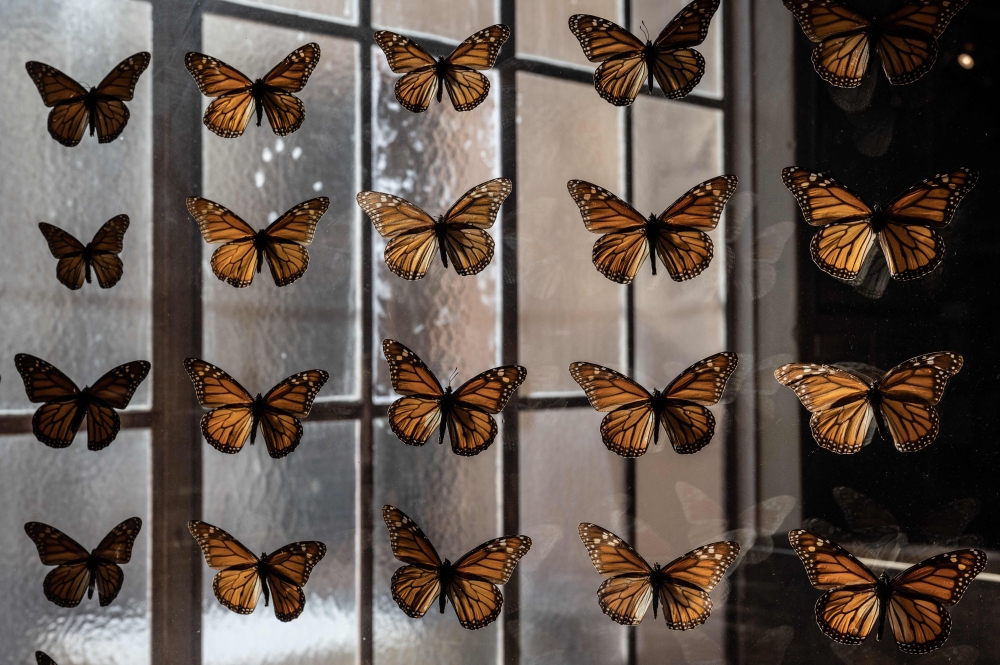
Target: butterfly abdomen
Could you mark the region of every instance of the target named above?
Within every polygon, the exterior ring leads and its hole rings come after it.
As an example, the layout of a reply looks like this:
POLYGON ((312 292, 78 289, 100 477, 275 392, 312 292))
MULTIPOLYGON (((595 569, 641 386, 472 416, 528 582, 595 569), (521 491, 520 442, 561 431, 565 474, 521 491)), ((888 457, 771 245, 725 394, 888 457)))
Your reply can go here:
MULTIPOLYGON (((645 235, 648 245, 652 271, 652 275, 656 276, 656 240, 659 233, 659 224, 655 214, 650 214, 646 224, 645 235)), ((652 73, 650 73, 650 91, 652 91, 652 73)))
POLYGON ((256 434, 259 424, 264 413, 265 405, 264 398, 259 392, 254 400, 251 408, 252 412, 252 422, 250 432, 250 442, 252 446, 255 442, 256 434))
POLYGON ((442 103, 448 65, 447 58, 440 58, 435 65, 435 73, 438 79, 437 83, 436 100, 438 103, 442 103))
POLYGON ((88 114, 89 134, 92 138, 95 134, 96 128, 96 112, 97 93, 96 88, 91 88, 85 100, 85 104, 88 114))
POLYGON ((439 407, 441 414, 441 422, 439 428, 439 445, 443 444, 444 435, 446 431, 449 417, 453 407, 454 398, 450 384, 445 390, 439 400, 439 407))
MULTIPOLYGON (((260 127, 262 122, 264 107, 263 103, 266 86, 261 79, 257 79, 251 87, 251 92, 254 101, 256 114, 256 126, 260 127)), ((260 264, 258 261, 258 273, 260 270, 260 264)))
POLYGON ((439 603, 439 609, 440 613, 444 614, 447 598, 447 591, 454 578, 454 569, 450 561, 446 559, 438 571, 438 578, 441 591, 438 599, 439 603))
POLYGON ((267 558, 267 553, 262 553, 260 557, 260 562, 257 566, 257 570, 258 578, 260 581, 265 607, 269 607, 269 599, 270 593, 267 574, 263 563, 267 558))
MULTIPOLYGON (((448 266, 446 246, 447 226, 445 220, 445 216, 441 215, 435 222, 435 232, 438 244, 441 259, 446 270, 448 266)), ((438 89, 439 102, 440 102, 441 86, 438 89)))
POLYGON ((647 40, 643 55, 646 64, 648 80, 647 79, 648 91, 652 95, 654 87, 654 65, 657 55, 656 48, 650 40, 647 40))
POLYGON ((654 388, 652 392, 652 397, 649 404, 653 414, 653 441, 654 445, 658 445, 658 439, 660 428, 660 417, 666 406, 667 400, 659 390, 654 388))

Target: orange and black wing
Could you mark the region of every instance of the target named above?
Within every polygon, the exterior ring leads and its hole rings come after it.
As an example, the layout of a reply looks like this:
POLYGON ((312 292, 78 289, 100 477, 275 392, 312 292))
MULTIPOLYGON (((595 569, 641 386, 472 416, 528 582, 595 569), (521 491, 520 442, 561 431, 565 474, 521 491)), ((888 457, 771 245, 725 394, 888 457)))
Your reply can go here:
POLYGON ((369 216, 380 235, 389 240, 384 253, 386 264, 393 273, 407 280, 415 280, 424 277, 438 249, 434 220, 423 210, 402 198, 380 192, 364 191, 357 194, 357 202, 364 212, 369 216))
POLYGON ((721 398, 729 379, 735 371, 738 363, 738 356, 734 353, 724 352, 706 358, 692 365, 671 382, 664 392, 668 401, 660 419, 674 448, 678 453, 687 454, 697 452, 709 443, 714 434, 715 418, 706 407, 717 404, 721 398))
POLYGON ((843 454, 856 453, 861 449, 874 419, 874 413, 868 397, 869 384, 854 374, 828 365, 794 363, 781 366, 775 372, 775 377, 778 382, 792 389, 803 405, 811 412, 810 425, 814 437, 819 445, 833 452, 843 454))
POLYGON ((442 416, 439 401, 443 393, 440 383, 419 357, 399 342, 387 339, 383 341, 383 352, 389 366, 391 382, 395 391, 403 397, 390 405, 387 416, 390 427, 400 440, 409 445, 417 446, 424 445, 433 432, 439 428, 442 416))
POLYGON ((501 206, 512 190, 512 182, 505 178, 498 178, 478 185, 464 194, 444 216, 446 231, 444 238, 445 249, 459 275, 470 275, 479 273, 489 264, 494 252, 494 242, 485 230, 492 227, 501 206))
POLYGON ((618 623, 625 625, 636 625, 641 622, 652 599, 653 590, 650 578, 652 570, 646 561, 622 539, 603 528, 591 523, 580 523, 578 532, 596 569, 602 576, 610 578, 600 585, 597 593, 602 611, 618 623))
POLYGON ((101 288, 111 288, 120 281, 123 273, 123 264, 118 255, 122 252, 124 235, 129 226, 129 216, 122 214, 110 219, 98 230, 90 244, 91 252, 91 266, 101 288))
POLYGON ((71 147, 78 145, 89 123, 90 111, 86 103, 87 90, 74 80, 53 67, 43 63, 33 61, 26 63, 26 69, 36 86, 46 107, 52 108, 48 118, 48 130, 53 139, 66 146, 71 147))
POLYGON ((64 285, 73 290, 80 289, 84 283, 86 263, 83 256, 85 248, 83 244, 72 235, 53 225, 42 222, 38 226, 46 240, 51 253, 57 260, 57 279, 64 285))
POLYGON ((714 252, 712 241, 705 232, 716 228, 726 203, 735 191, 738 183, 736 176, 722 175, 708 180, 692 188, 661 214, 658 220, 660 224, 655 250, 674 281, 683 281, 693 278, 705 270, 711 262, 714 252))
POLYGON ((435 68, 436 60, 421 47, 411 40, 401 35, 388 31, 378 31, 374 36, 376 42, 385 54, 392 72, 405 74, 395 83, 395 93, 397 101, 406 109, 418 113, 426 110, 437 91, 439 82, 435 68))
POLYGON ((531 540, 525 536, 506 536, 488 542, 474 549, 459 559, 454 565, 455 577, 446 590, 447 594, 455 609, 461 625, 468 629, 478 629, 492 623, 500 613, 503 597, 495 585, 507 583, 518 561, 530 550, 531 540))
POLYGON ((298 617, 303 611, 306 599, 302 589, 305 585, 313 568, 322 560, 327 551, 325 544, 317 541, 305 541, 289 544, 266 557, 263 562, 266 573, 266 580, 270 589, 276 617, 283 622, 288 622, 298 617))
POLYGON ((120 592, 124 578, 124 574, 118 564, 127 564, 130 560, 134 544, 143 523, 139 517, 132 517, 119 524, 104 538, 93 552, 93 556, 98 560, 94 573, 101 607, 110 605, 120 592))
POLYGON ((97 451, 107 447, 115 438, 120 428, 120 419, 114 409, 125 409, 130 401, 135 391, 148 374, 151 366, 148 361, 134 361, 114 368, 101 377, 90 389, 91 396, 97 399, 87 402, 88 449, 97 451))
POLYGON ((895 85, 904 85, 916 81, 931 69, 936 59, 938 49, 937 40, 955 14, 968 4, 968 0, 912 0, 879 21, 879 31, 875 46, 885 72, 890 82, 895 85))
POLYGON ((261 422, 261 427, 269 455, 276 459, 286 456, 294 450, 301 440, 303 430, 299 418, 307 417, 317 395, 329 378, 329 374, 322 370, 309 370, 286 378, 264 396, 265 409, 261 422))
POLYGON ((940 428, 940 417, 935 407, 942 397, 948 380, 960 371, 964 362, 960 355, 949 352, 940 352, 919 356, 906 361, 890 370, 879 382, 880 411, 895 445, 902 452, 914 452, 924 448, 935 440, 940 428))
POLYGON ((44 565, 58 566, 47 575, 43 583, 43 590, 48 600, 62 607, 76 607, 81 601, 89 585, 90 577, 88 566, 89 553, 74 540, 54 527, 38 522, 29 522, 24 525, 26 533, 36 546, 41 561, 44 565))
POLYGON ((737 542, 722 541, 702 546, 678 558, 663 568, 665 582, 656 590, 659 594, 665 620, 669 628, 679 630, 688 630, 704 623, 711 614, 712 603, 709 593, 718 583, 739 554, 741 548, 737 542))
POLYGON ((258 571, 259 560, 254 554, 232 536, 218 527, 196 520, 188 522, 188 529, 198 544, 209 567, 220 572, 213 579, 213 590, 220 603, 228 609, 239 614, 251 614, 254 610, 263 589, 258 571))
POLYGON ((300 128, 304 120, 305 110, 303 102, 291 93, 302 91, 319 61, 321 52, 319 45, 315 43, 309 43, 293 51, 263 77, 263 82, 266 86, 262 99, 264 111, 275 134, 279 136, 286 136, 300 128))
POLYGON ((64 374, 46 361, 28 354, 16 354, 15 365, 24 382, 27 396, 32 403, 44 403, 35 413, 32 420, 33 432, 37 439, 50 447, 63 448, 70 445, 82 420, 82 413, 77 399, 80 393, 78 387, 64 374))
POLYGON ((188 210, 198 223, 200 231, 205 241, 211 244, 225 243, 213 253, 211 260, 212 269, 217 278, 239 288, 249 286, 258 267, 258 253, 254 243, 256 231, 237 215, 220 204, 198 197, 188 197, 187 202, 188 210))
POLYGON ((209 105, 203 117, 203 122, 211 131, 225 138, 232 138, 241 136, 257 107, 251 89, 252 81, 239 71, 218 59, 195 52, 188 52, 185 57, 185 65, 203 95, 214 99, 209 105))
POLYGON ((511 33, 507 26, 499 24, 490 26, 475 33, 460 44, 446 59, 447 64, 443 78, 443 83, 453 105, 457 111, 470 111, 486 100, 490 87, 489 78, 475 70, 485 70, 493 67, 502 46, 511 33))
POLYGON ((194 386, 199 403, 204 407, 213 409, 201 418, 202 433, 210 445, 224 453, 236 453, 240 451, 251 434, 253 423, 252 405, 253 397, 233 378, 218 367, 199 359, 189 358, 184 361, 185 368, 194 386))
POLYGON ((693 0, 680 11, 664 28, 657 37, 653 44, 662 49, 676 49, 697 46, 701 44, 707 36, 711 20, 718 9, 720 4, 720 0, 693 0))
POLYGON ((120 62, 96 88, 96 100, 93 111, 95 128, 98 136, 99 143, 108 143, 118 138, 124 129, 130 116, 128 109, 123 102, 132 100, 137 82, 149 64, 151 56, 148 52, 139 52, 120 62))
POLYGON ((648 254, 649 248, 645 233, 646 220, 631 206, 607 190, 591 183, 579 180, 570 180, 567 185, 569 192, 578 206, 587 229, 594 233, 606 234, 594 244, 592 261, 600 272, 613 281, 625 284, 631 283, 648 254))
POLYGON ((661 32, 654 42, 656 53, 652 63, 653 73, 666 97, 672 99, 686 96, 700 81, 705 71, 704 56, 691 48, 702 43, 707 35, 711 20, 719 6, 721 0, 694 0, 679 12, 661 32))
POLYGON ((488 370, 472 378, 456 390, 454 394, 455 403, 448 415, 448 429, 453 452, 465 456, 472 456, 484 451, 494 442, 497 432, 497 424, 490 414, 495 414, 500 412, 526 377, 527 371, 523 366, 505 366, 488 370))
POLYGON ((595 87, 603 99, 617 106, 630 105, 640 91, 648 71, 644 55, 644 44, 627 30, 611 21, 595 16, 577 13, 569 18, 569 29, 580 43, 585 56, 592 62, 602 62, 594 74, 595 87))
POLYGON ((575 381, 583 388, 593 408, 600 412, 609 412, 602 422, 601 431, 603 443, 613 452, 624 457, 638 457, 645 453, 657 427, 651 405, 652 395, 641 386, 624 375, 606 367, 584 362, 577 362, 570 365, 570 372, 575 381))
POLYGON ((389 532, 390 544, 395 557, 406 564, 395 571, 391 582, 392 596, 402 610, 410 617, 419 618, 423 616, 441 592, 439 569, 442 563, 435 549, 417 525, 399 509, 386 504, 382 509, 383 517, 389 532))
POLYGON ((284 286, 297 280, 303 275, 309 264, 309 255, 304 246, 312 242, 317 224, 329 207, 329 198, 319 197, 298 204, 281 216, 264 230, 267 242, 264 254, 276 285, 284 286))
POLYGON ((869 64, 871 49, 869 31, 872 25, 870 21, 835 0, 784 0, 784 5, 792 12, 806 36, 813 42, 818 44, 812 55, 813 65, 819 76, 836 87, 851 88, 859 86, 869 64))

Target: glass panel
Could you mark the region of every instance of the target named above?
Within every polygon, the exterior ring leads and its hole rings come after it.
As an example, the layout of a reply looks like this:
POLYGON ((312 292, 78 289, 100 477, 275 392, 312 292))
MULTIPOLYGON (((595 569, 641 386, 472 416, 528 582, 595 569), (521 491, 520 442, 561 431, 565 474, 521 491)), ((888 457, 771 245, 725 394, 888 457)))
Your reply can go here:
MULTIPOLYGON (((709 32, 704 42, 695 48, 704 56, 706 62, 705 75, 692 93, 705 96, 722 97, 722 73, 723 57, 722 53, 723 31, 723 10, 721 6, 711 21, 709 32)), ((690 0, 633 0, 632 21, 631 29, 635 35, 642 35, 640 26, 644 22, 652 38, 656 37, 660 32, 690 0)))
POLYGON ((593 68, 598 65, 590 63, 584 55, 579 42, 568 28, 568 18, 574 14, 590 14, 602 17, 621 24, 623 20, 621 14, 621 3, 617 0, 548 0, 541 2, 530 0, 517 0, 517 46, 519 54, 547 58, 593 68))
MULTIPOLYGON (((7 379, 0 386, 0 409, 27 409, 29 405, 13 370, 13 355, 24 351, 52 362, 82 387, 116 365, 138 359, 151 360, 151 102, 151 67, 139 80, 133 101, 127 104, 131 118, 120 139, 104 146, 88 135, 74 149, 61 146, 47 132, 48 112, 22 64, 33 59, 52 65, 83 84, 94 87, 122 60, 139 51, 151 51, 150 4, 105 0, 83 3, 61 0, 40 4, 26 0, 0 3, 0 49, 6 57, 0 100, 6 110, 0 117, 3 154, 17 162, 6 167, 0 180, 0 226, 6 231, 4 267, 6 276, 0 285, 4 316, 0 317, 0 350, 7 379), (118 214, 128 214, 131 224, 124 240, 122 280, 110 290, 101 289, 95 280, 76 292, 56 281, 56 264, 37 225, 42 221, 56 225, 88 244, 102 224, 118 214)), ((132 400, 134 407, 149 404, 151 380, 145 381, 132 400)))
POLYGON ((257 3, 291 10, 295 13, 316 14, 331 18, 356 22, 357 18, 356 0, 267 0, 257 3))
POLYGON ((499 22, 498 0, 371 0, 373 25, 412 33, 422 33, 439 36, 458 41, 464 40, 476 31, 499 22))
POLYGON ((215 278, 208 261, 217 246, 204 245, 204 358, 228 371, 245 386, 265 391, 286 376, 311 368, 327 369, 331 377, 322 394, 356 395, 358 378, 357 209, 354 199, 357 185, 355 127, 356 46, 352 42, 219 17, 205 16, 204 39, 214 55, 252 76, 260 76, 293 49, 312 40, 321 45, 322 57, 306 88, 300 94, 308 112, 302 128, 285 138, 275 137, 265 118, 260 128, 251 125, 239 140, 223 139, 204 129, 204 196, 231 209, 254 228, 261 228, 298 203, 321 195, 331 198, 330 208, 318 224, 314 242, 308 247, 311 262, 305 276, 290 285, 276 288, 266 266, 249 287, 239 290, 215 278), (247 44, 267 45, 247 50, 247 44))
POLYGON ((151 522, 148 479, 151 475, 149 434, 145 431, 129 430, 119 433, 112 453, 95 454, 79 444, 64 450, 51 449, 35 441, 32 435, 0 437, 0 499, 5 507, 0 516, 0 546, 5 562, 0 574, 6 598, 0 606, 0 641, 4 646, 4 659, 12 663, 34 663, 34 652, 41 649, 58 662, 85 665, 142 665, 150 662, 150 637, 148 600, 151 522), (101 609, 96 594, 73 609, 59 607, 45 599, 42 586, 44 578, 53 568, 41 564, 34 543, 26 536, 23 526, 28 521, 41 521, 62 531, 89 550, 95 548, 114 526, 135 515, 144 520, 129 564, 123 564, 124 580, 120 593, 111 605, 101 609))

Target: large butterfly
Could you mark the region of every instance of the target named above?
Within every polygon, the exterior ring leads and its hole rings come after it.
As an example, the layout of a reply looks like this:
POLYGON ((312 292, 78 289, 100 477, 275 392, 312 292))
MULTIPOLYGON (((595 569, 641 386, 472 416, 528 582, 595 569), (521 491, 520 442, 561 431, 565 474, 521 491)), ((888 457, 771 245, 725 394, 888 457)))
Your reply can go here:
POLYGON ((252 445, 255 441, 258 425, 261 429, 269 455, 275 459, 287 456, 299 445, 304 430, 299 419, 308 416, 316 396, 330 376, 326 371, 313 369, 295 374, 285 379, 263 396, 259 392, 255 398, 233 378, 218 367, 199 359, 189 358, 184 361, 185 368, 194 386, 198 400, 203 407, 212 409, 201 418, 201 428, 206 441, 222 453, 237 454, 249 439, 252 445))
POLYGON ((586 14, 577 14, 570 17, 569 28, 579 41, 587 58, 592 62, 603 62, 594 73, 595 87, 603 99, 617 106, 629 105, 634 101, 648 75, 648 89, 652 94, 654 77, 668 99, 685 97, 700 82, 705 70, 704 57, 691 47, 701 44, 707 35, 710 22, 720 4, 720 0, 693 0, 678 13, 653 41, 647 40, 645 44, 624 28, 606 19, 586 14))
POLYGON ((188 197, 187 208, 198 223, 203 238, 210 244, 225 243, 213 252, 211 266, 217 278, 241 289, 251 284, 255 273, 260 273, 265 257, 276 286, 285 286, 299 279, 309 266, 309 255, 305 247, 312 242, 318 222, 328 209, 330 201, 325 197, 314 198, 298 204, 283 214, 263 230, 256 231, 238 216, 220 204, 198 197, 188 197))
POLYGON ((486 231, 493 226, 500 207, 513 188, 511 181, 505 178, 498 178, 478 185, 467 192, 443 215, 435 219, 413 204, 401 198, 381 192, 363 191, 357 195, 357 203, 369 217, 382 237, 389 240, 384 253, 386 264, 397 275, 408 280, 416 280, 425 276, 435 254, 439 253, 445 269, 450 257, 456 271, 463 276, 477 274, 487 267, 494 254, 494 242, 486 231))
POLYGON ((71 444, 85 417, 87 421, 88 449, 96 451, 107 447, 115 438, 120 429, 120 419, 116 411, 127 407, 135 391, 148 374, 151 366, 148 361, 133 361, 116 367, 105 374, 92 385, 80 390, 72 380, 45 360, 22 353, 15 356, 15 365, 24 382, 28 399, 33 403, 44 403, 36 411, 32 419, 33 433, 39 441, 53 448, 65 448, 71 444))
POLYGON ((962 369, 963 360, 960 355, 949 352, 938 352, 912 358, 894 367, 879 378, 873 379, 834 366, 814 364, 786 364, 774 371, 777 381, 793 390, 803 405, 811 412, 810 427, 816 441, 821 447, 839 454, 857 453, 864 444, 874 419, 884 440, 892 440, 899 452, 917 452, 935 441, 940 428, 940 417, 935 407, 942 397, 948 380, 962 369))
POLYGON ((125 575, 119 565, 130 563, 133 545, 142 525, 140 517, 132 517, 117 525, 91 553, 86 550, 74 540, 52 526, 37 522, 29 522, 24 525, 25 531, 34 543, 42 563, 48 566, 57 566, 44 578, 43 587, 46 598, 51 602, 62 607, 77 607, 86 593, 89 600, 92 596, 96 585, 100 606, 109 606, 120 592, 125 575))
POLYGON ((885 17, 869 20, 836 0, 784 0, 785 6, 794 14, 806 36, 817 45, 811 57, 815 70, 826 81, 841 88, 853 88, 859 86, 868 68, 872 41, 889 82, 896 85, 909 84, 919 79, 931 69, 937 56, 937 40, 955 14, 967 4, 969 0, 912 0, 885 17))
POLYGON ((887 616, 898 646, 905 653, 921 654, 934 650, 945 644, 953 622, 945 607, 957 604, 970 583, 985 567, 987 560, 985 552, 973 549, 963 549, 945 553, 920 562, 891 579, 885 574, 877 577, 861 562, 834 542, 804 530, 794 530, 789 533, 789 541, 803 563, 811 584, 816 588, 827 592, 817 601, 815 610, 817 622, 824 633, 833 640, 845 644, 860 644, 877 624, 876 639, 881 640, 887 616))
POLYGON ((638 625, 642 620, 652 600, 654 619, 659 605, 663 604, 665 621, 670 629, 688 630, 704 623, 711 613, 712 603, 709 593, 717 585, 740 552, 740 544, 730 541, 715 542, 696 548, 662 567, 656 562, 652 567, 624 540, 602 527, 589 523, 580 523, 578 532, 589 553, 592 563, 601 575, 608 578, 599 588, 597 593, 601 609, 616 622, 623 625, 638 625))
POLYGON ((273 596, 275 617, 284 622, 292 621, 302 613, 306 600, 302 587, 307 583, 311 571, 323 558, 327 551, 326 545, 315 540, 291 543, 270 554, 262 554, 259 558, 232 536, 218 527, 196 520, 188 522, 189 531, 198 543, 210 569, 221 571, 213 579, 213 590, 219 602, 231 611, 244 615, 253 613, 262 592, 266 607, 273 596))
POLYGON ((507 26, 498 24, 480 30, 461 43, 450 55, 437 60, 413 41, 401 35, 387 31, 376 32, 374 36, 376 42, 383 51, 392 72, 405 74, 396 83, 394 88, 397 101, 407 110, 418 113, 426 111, 433 96, 441 103, 445 88, 456 111, 470 111, 486 100, 490 87, 489 79, 478 71, 492 68, 503 45, 511 32, 507 26))
POLYGON ((190 51, 185 57, 185 65, 204 96, 214 98, 206 110, 203 119, 204 126, 223 138, 241 137, 254 113, 258 128, 265 112, 275 135, 285 136, 297 131, 304 121, 305 109, 303 102, 292 94, 303 89, 320 59, 320 46, 315 43, 309 43, 293 51, 263 77, 253 81, 234 68, 213 57, 190 51))
POLYGON ((450 601, 463 628, 474 630, 487 626, 499 616, 503 602, 503 596, 496 585, 506 584, 519 560, 526 554, 531 546, 531 539, 522 535, 506 536, 489 541, 473 549, 453 564, 446 558, 443 563, 435 549, 416 523, 396 507, 384 505, 381 511, 389 532, 391 548, 395 558, 406 564, 396 570, 391 579, 392 596, 404 613, 413 618, 421 618, 438 598, 440 612, 444 614, 446 599, 450 601))
POLYGON ((934 229, 943 227, 950 222, 961 200, 976 185, 978 175, 965 167, 946 174, 940 174, 913 187, 892 201, 888 206, 871 208, 858 197, 831 177, 796 167, 787 167, 782 172, 783 182, 794 196, 808 224, 823 227, 813 238, 810 247, 813 260, 824 272, 843 280, 854 280, 859 274, 877 238, 892 277, 898 280, 912 280, 933 271, 943 259, 943 240, 934 229))
POLYGON ((124 235, 129 226, 129 216, 122 214, 107 221, 95 234, 92 241, 85 246, 72 235, 55 226, 42 222, 39 226, 53 256, 58 259, 56 275, 58 280, 67 287, 74 290, 80 289, 85 281, 91 284, 91 271, 95 272, 100 288, 110 288, 119 282, 123 273, 123 263, 117 255, 122 252, 124 235))
POLYGON ((587 230, 603 235, 594 245, 592 260, 598 270, 610 280, 627 285, 632 282, 647 255, 651 257, 652 274, 656 276, 656 255, 660 257, 672 279, 679 282, 693 278, 705 270, 713 257, 713 244, 706 232, 716 228, 725 205, 737 187, 737 176, 723 175, 708 180, 691 189, 657 217, 652 213, 647 220, 631 206, 607 190, 585 181, 569 180, 567 189, 579 207, 587 230))
POLYGON ((71 147, 78 145, 87 127, 92 137, 96 132, 100 144, 114 141, 122 133, 130 116, 128 109, 123 102, 132 100, 138 79, 148 66, 151 55, 145 51, 133 55, 119 63, 96 88, 92 88, 88 91, 76 81, 49 65, 33 61, 26 63, 27 72, 34 82, 46 107, 52 108, 48 120, 48 130, 53 139, 66 146, 71 147))
POLYGON ((413 352, 397 341, 386 339, 382 345, 384 355, 389 366, 391 382, 394 390, 403 397, 390 404, 387 415, 390 427, 400 440, 411 446, 423 446, 436 430, 439 435, 439 444, 443 443, 444 433, 447 428, 453 452, 463 456, 475 456, 487 449, 494 441, 498 430, 497 425, 491 414, 499 413, 526 377, 527 371, 524 367, 513 365, 494 368, 475 376, 454 391, 449 384, 444 390, 435 376, 413 352))
POLYGON ((736 353, 724 352, 703 359, 685 370, 662 391, 654 389, 652 394, 631 379, 609 368, 585 362, 571 363, 569 370, 574 379, 584 390, 593 408, 601 412, 609 412, 601 424, 602 439, 608 449, 623 457, 638 457, 646 453, 650 440, 657 445, 661 423, 676 452, 686 454, 696 453, 709 443, 714 433, 715 419, 708 407, 716 404, 721 398, 727 382, 737 367, 738 357, 736 353))

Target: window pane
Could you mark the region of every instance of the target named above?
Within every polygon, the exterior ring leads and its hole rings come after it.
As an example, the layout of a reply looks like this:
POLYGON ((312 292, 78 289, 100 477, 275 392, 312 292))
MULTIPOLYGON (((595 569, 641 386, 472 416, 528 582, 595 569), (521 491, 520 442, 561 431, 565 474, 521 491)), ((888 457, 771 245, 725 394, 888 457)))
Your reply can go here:
POLYGON ((357 18, 356 0, 265 0, 262 4, 283 8, 298 12, 317 14, 332 18, 356 22, 357 18))
MULTIPOLYGON (((701 81, 694 90, 694 94, 716 97, 722 97, 722 69, 723 59, 721 46, 723 41, 723 10, 721 6, 711 21, 709 32, 704 42, 695 48, 703 55, 706 61, 705 73, 701 81)), ((640 25, 643 21, 653 39, 663 29, 690 0, 633 0, 632 32, 641 36, 640 25)))
POLYGON ((488 26, 499 22, 498 2, 494 0, 372 0, 372 21, 377 26, 413 33, 414 32, 435 35, 459 41, 465 39, 475 32, 488 26))
POLYGON ((596 68, 597 64, 591 64, 584 55, 579 42, 568 28, 568 18, 574 14, 592 14, 622 24, 621 3, 617 0, 548 0, 541 2, 534 0, 517 0, 517 46, 519 54, 553 59, 583 66, 596 68))

